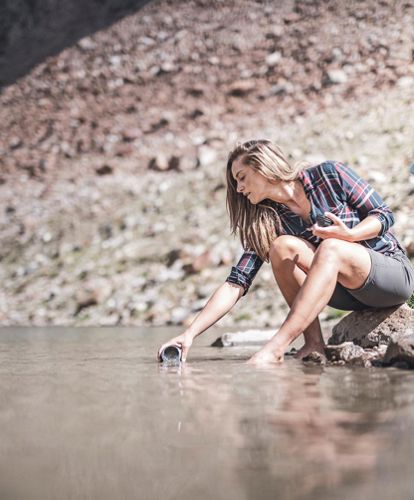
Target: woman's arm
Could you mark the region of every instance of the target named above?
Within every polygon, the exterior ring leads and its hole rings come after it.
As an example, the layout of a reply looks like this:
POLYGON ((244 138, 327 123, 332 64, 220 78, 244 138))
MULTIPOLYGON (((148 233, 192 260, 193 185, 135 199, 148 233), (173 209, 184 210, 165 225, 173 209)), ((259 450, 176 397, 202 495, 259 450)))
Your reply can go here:
POLYGON ((357 242, 374 238, 379 236, 382 230, 382 225, 378 217, 374 216, 369 216, 350 229, 350 239, 347 241, 357 242))
POLYGON ((334 238, 352 242, 357 242, 371 239, 379 236, 382 230, 382 225, 378 218, 374 216, 369 216, 352 228, 350 228, 337 216, 331 213, 325 212, 325 215, 332 220, 334 224, 330 226, 324 227, 318 226, 316 223, 312 228, 313 234, 323 239, 334 238))
POLYGON ((249 289, 255 276, 264 262, 252 251, 245 251, 239 261, 237 265, 232 267, 230 275, 227 278, 225 283, 218 288, 210 298, 207 303, 183 334, 173 338, 168 342, 162 345, 158 351, 158 360, 160 356, 162 350, 169 345, 179 345, 182 349, 181 361, 185 361, 189 350, 195 337, 201 334, 225 315, 249 289))
POLYGON ((160 355, 162 350, 169 345, 179 345, 182 350, 181 361, 185 362, 190 348, 195 337, 201 334, 214 324, 232 309, 232 308, 243 295, 245 291, 243 286, 232 283, 225 282, 215 291, 206 304, 183 334, 173 338, 159 348, 157 356, 160 361, 160 355))
POLYGON ((380 228, 379 233, 370 237, 383 236, 394 223, 394 217, 390 209, 375 189, 367 182, 363 179, 351 168, 337 161, 334 165, 334 174, 338 183, 341 187, 348 203, 358 211, 362 220, 368 217, 376 218, 380 223, 380 228))
POLYGON ((341 199, 353 208, 357 210, 361 221, 351 229, 339 218, 331 213, 324 213, 335 223, 331 226, 321 228, 316 223, 312 229, 313 234, 323 239, 328 238, 335 238, 353 242, 358 242, 382 236, 394 224, 394 218, 392 212, 372 186, 356 174, 356 172, 346 165, 339 162, 326 162, 323 166, 323 175, 327 193, 334 192, 341 199))
POLYGON ((215 291, 206 304, 193 321, 186 331, 193 339, 205 331, 231 310, 244 293, 244 289, 242 286, 227 282, 225 282, 215 291))

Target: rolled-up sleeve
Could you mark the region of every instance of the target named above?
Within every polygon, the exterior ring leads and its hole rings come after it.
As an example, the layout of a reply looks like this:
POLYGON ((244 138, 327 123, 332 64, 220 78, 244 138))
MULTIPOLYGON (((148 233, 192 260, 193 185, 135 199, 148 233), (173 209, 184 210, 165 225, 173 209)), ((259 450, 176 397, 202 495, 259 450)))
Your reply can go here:
POLYGON ((361 220, 369 216, 374 216, 380 221, 382 228, 379 237, 383 236, 394 223, 394 217, 392 212, 372 186, 360 177, 349 167, 337 161, 334 166, 339 178, 339 181, 346 196, 347 202, 357 210, 360 215, 361 220))
POLYGON ((226 282, 233 283, 242 286, 244 289, 243 297, 247 293, 253 281, 253 280, 263 263, 262 259, 253 251, 245 251, 239 260, 236 266, 233 266, 229 275, 226 280, 226 282))

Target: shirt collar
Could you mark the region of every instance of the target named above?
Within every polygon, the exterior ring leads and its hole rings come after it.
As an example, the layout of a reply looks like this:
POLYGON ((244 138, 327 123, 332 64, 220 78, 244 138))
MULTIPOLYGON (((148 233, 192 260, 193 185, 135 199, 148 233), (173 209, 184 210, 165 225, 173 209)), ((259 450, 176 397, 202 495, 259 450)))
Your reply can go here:
POLYGON ((303 186, 305 193, 308 194, 314 189, 314 187, 307 169, 302 169, 298 174, 298 178, 301 182, 303 186))

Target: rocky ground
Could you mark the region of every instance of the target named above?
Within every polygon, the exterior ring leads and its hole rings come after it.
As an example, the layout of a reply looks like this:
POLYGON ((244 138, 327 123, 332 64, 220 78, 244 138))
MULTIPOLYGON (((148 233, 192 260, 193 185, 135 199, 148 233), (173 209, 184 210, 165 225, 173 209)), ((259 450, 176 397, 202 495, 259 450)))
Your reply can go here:
MULTIPOLYGON (((294 160, 336 159, 347 162, 374 185, 396 213, 395 232, 414 258, 414 176, 409 176, 409 166, 414 160, 414 2, 372 1, 347 3, 339 1, 208 2, 150 1, 142 10, 45 61, 22 79, 3 89, 0 95, 0 239, 1 279, 0 324, 152 325, 181 324, 190 321, 216 287, 223 282, 241 249, 230 235, 225 206, 224 167, 228 151, 239 141, 251 138, 269 138, 282 146, 294 160)), ((280 321, 287 309, 275 286, 269 266, 264 265, 250 292, 220 324, 269 327, 280 321)), ((326 319, 339 313, 327 308, 326 319)))

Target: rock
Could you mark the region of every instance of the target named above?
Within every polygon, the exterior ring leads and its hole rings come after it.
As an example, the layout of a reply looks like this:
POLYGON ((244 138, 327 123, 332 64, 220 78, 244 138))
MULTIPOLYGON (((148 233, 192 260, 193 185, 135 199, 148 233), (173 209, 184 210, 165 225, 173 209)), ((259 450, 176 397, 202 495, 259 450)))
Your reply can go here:
POLYGON ((390 343, 385 354, 384 359, 384 364, 390 365, 394 365, 398 363, 400 367, 404 367, 400 364, 403 363, 409 368, 414 369, 414 334, 403 337, 395 336, 390 343))
POLYGON ((98 323, 101 326, 114 326, 120 323, 120 317, 118 313, 114 312, 114 313, 99 318, 98 323))
POLYGON ((327 79, 327 83, 334 84, 340 84, 345 83, 348 81, 348 77, 344 70, 337 69, 327 70, 327 76, 326 74, 327 79))
POLYGON ((237 97, 241 97, 245 96, 253 91, 256 87, 255 82, 252 80, 238 80, 240 81, 233 82, 230 86, 228 92, 229 95, 237 97))
POLYGON ((166 256, 166 263, 167 267, 171 267, 177 260, 181 259, 186 256, 186 254, 182 249, 178 248, 177 249, 173 249, 168 252, 166 256))
POLYGON ((177 307, 172 310, 168 323, 170 324, 177 325, 182 324, 189 315, 190 314, 190 310, 186 308, 182 307, 177 307))
POLYGON ((370 182, 373 182, 379 185, 386 183, 387 179, 387 177, 385 173, 375 170, 370 170, 368 177, 370 182))
POLYGON ((79 314, 82 310, 98 303, 95 291, 91 290, 86 290, 82 289, 76 292, 76 308, 74 314, 75 316, 79 314))
POLYGON ((203 145, 199 147, 198 158, 199 166, 204 167, 208 166, 216 161, 217 155, 216 151, 208 146, 203 145))
POLYGON ((188 263, 183 266, 183 270, 188 274, 193 274, 198 273, 204 269, 208 268, 213 264, 214 260, 213 256, 210 250, 205 250, 202 254, 197 256, 198 257, 193 258, 192 262, 188 263))
POLYGON ((21 146, 23 145, 23 141, 18 137, 17 136, 13 136, 10 140, 9 142, 9 146, 11 150, 17 149, 21 146))
POLYGON ((216 289, 217 289, 217 285, 215 283, 212 283, 208 284, 200 285, 196 290, 196 296, 200 299, 204 299, 211 296, 216 289))
POLYGON ((96 174, 100 176, 112 174, 113 172, 113 168, 109 165, 105 164, 95 169, 96 174))
POLYGON ((125 128, 122 132, 122 137, 124 141, 129 142, 133 141, 141 137, 142 133, 140 129, 136 127, 131 127, 129 128, 125 128))
POLYGON ((105 240, 106 240, 112 237, 113 235, 113 226, 109 223, 104 223, 106 224, 102 224, 98 227, 98 231, 101 237, 105 240))
POLYGON ((109 281, 102 279, 96 279, 81 285, 83 287, 75 292, 75 297, 76 305, 74 315, 78 315, 80 311, 88 307, 99 304, 103 302, 109 297, 112 292, 112 287, 109 281))
POLYGON ((152 123, 146 128, 143 131, 147 134, 156 132, 169 124, 169 120, 165 117, 161 117, 160 119, 152 123))
POLYGON ((84 37, 78 42, 78 46, 85 51, 91 51, 95 49, 96 47, 96 43, 89 37, 84 37))
POLYGON ((278 64, 282 58, 282 56, 280 52, 276 51, 266 56, 266 65, 272 67, 278 64))
POLYGON ((368 309, 361 311, 354 311, 343 318, 334 326, 332 336, 328 339, 328 344, 335 345, 341 344, 344 342, 352 342, 364 348, 378 346, 382 344, 388 344, 391 340, 392 335, 398 334, 404 336, 408 326, 414 322, 414 310, 404 303, 403 305, 389 308, 368 309))
POLYGON ((362 347, 356 345, 352 342, 345 342, 341 344, 333 346, 328 344, 325 348, 325 352, 328 360, 332 362, 342 361, 346 364, 349 364, 355 366, 370 366, 368 356, 362 347))
POLYGON ((275 330, 257 330, 253 329, 251 330, 242 331, 236 332, 228 332, 219 337, 213 342, 212 346, 217 347, 226 347, 242 345, 263 345, 267 343, 275 334, 275 330))
POLYGON ((191 96, 194 97, 201 97, 204 93, 204 92, 203 88, 194 86, 195 87, 190 87, 186 89, 186 93, 191 96))
POLYGON ((406 251, 409 258, 414 258, 414 240, 413 240, 409 242, 408 242, 406 246, 406 251))
POLYGON ((164 171, 168 170, 169 166, 168 165, 168 160, 166 156, 162 154, 159 154, 155 157, 151 158, 148 164, 148 169, 158 171, 164 171))
POLYGON ((156 155, 158 156, 152 158, 149 162, 148 167, 151 170, 160 171, 179 170, 180 158, 176 156, 172 156, 168 159, 165 155, 161 154, 156 155))
POLYGON ((288 85, 289 84, 274 84, 276 85, 272 85, 268 93, 269 96, 276 95, 280 95, 288 93, 289 90, 288 85))
POLYGON ((315 351, 313 351, 307 356, 303 358, 304 363, 305 362, 311 362, 315 364, 324 365, 328 362, 326 356, 319 352, 315 351))

